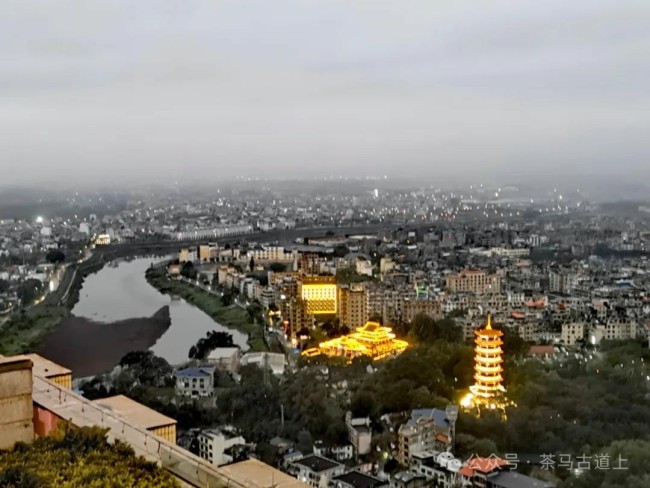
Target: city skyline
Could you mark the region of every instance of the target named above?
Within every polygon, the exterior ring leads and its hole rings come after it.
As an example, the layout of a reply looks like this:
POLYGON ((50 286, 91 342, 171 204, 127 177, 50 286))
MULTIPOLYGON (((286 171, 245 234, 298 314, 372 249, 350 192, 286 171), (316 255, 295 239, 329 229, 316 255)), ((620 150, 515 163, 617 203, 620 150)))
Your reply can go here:
POLYGON ((93 1, 71 9, 24 2, 5 2, 0 52, 7 61, 0 73, 1 98, 0 131, 3 135, 4 184, 56 183, 91 184, 149 183, 250 178, 353 176, 375 176, 454 179, 496 177, 524 180, 536 176, 594 175, 603 179, 615 176, 630 181, 648 176, 649 147, 644 139, 650 102, 643 83, 648 73, 646 19, 650 6, 641 2, 583 1, 569 5, 555 0, 542 4, 499 2, 484 6, 462 1, 449 4, 414 2, 407 7, 389 2, 363 2, 353 5, 328 0, 299 5, 289 2, 220 3, 216 5, 114 2, 107 6, 93 1))

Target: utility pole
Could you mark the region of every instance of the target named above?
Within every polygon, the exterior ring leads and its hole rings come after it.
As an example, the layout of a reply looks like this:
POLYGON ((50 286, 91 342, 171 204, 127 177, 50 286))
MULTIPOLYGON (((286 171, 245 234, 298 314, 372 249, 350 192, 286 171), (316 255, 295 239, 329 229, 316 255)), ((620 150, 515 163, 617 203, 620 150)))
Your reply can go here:
POLYGON ((264 382, 265 386, 269 387, 270 385, 269 367, 268 364, 268 353, 264 352, 262 352, 264 360, 263 359, 264 382))

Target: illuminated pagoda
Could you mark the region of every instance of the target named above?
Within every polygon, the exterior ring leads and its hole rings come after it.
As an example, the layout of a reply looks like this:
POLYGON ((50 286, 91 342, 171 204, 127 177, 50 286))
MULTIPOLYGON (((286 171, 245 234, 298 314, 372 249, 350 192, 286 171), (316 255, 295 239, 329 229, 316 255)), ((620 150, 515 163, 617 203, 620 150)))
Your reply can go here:
POLYGON ((502 347, 503 343, 502 338, 504 332, 492 328, 490 314, 485 327, 475 331, 475 372, 474 376, 475 384, 470 387, 470 393, 460 402, 465 408, 472 407, 503 408, 505 404, 505 389, 502 384, 503 380, 502 374, 503 370, 502 347))
POLYGON ((375 360, 379 360, 391 356, 395 356, 401 353, 408 347, 408 342, 397 339, 391 328, 382 326, 378 323, 374 322, 368 322, 362 327, 358 327, 354 333, 320 343, 318 347, 305 350, 302 354, 309 357, 316 356, 322 354, 332 357, 343 357, 350 361, 356 357, 363 356, 368 356, 375 360))

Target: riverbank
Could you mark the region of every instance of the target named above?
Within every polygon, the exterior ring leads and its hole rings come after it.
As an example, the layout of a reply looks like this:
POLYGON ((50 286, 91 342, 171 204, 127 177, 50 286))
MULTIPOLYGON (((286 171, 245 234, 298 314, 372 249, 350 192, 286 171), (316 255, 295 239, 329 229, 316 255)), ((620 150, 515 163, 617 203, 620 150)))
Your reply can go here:
MULTIPOLYGON (((22 310, 14 311, 0 326, 0 354, 9 355, 21 354, 34 351, 44 340, 62 324, 66 318, 74 318, 71 311, 79 299, 79 294, 86 278, 90 275, 98 272, 108 263, 116 259, 131 257, 130 250, 125 248, 95 248, 89 258, 81 262, 69 263, 57 290, 47 295, 44 301, 22 310)), ((156 255, 158 250, 152 249, 152 255, 156 255)))
POLYGON ((252 322, 246 310, 236 305, 224 306, 218 298, 197 287, 177 280, 170 279, 164 267, 149 268, 145 275, 148 283, 162 293, 179 297, 198 308, 224 327, 234 329, 248 335, 248 345, 252 351, 269 351, 264 339, 263 326, 252 322))
POLYGON ((36 349, 37 353, 74 371, 75 375, 80 377, 93 375, 112 370, 128 352, 146 350, 153 346, 160 337, 169 329, 171 322, 169 306, 164 306, 150 317, 133 318, 107 323, 99 323, 88 318, 71 315, 63 318, 60 325, 53 330, 36 349))

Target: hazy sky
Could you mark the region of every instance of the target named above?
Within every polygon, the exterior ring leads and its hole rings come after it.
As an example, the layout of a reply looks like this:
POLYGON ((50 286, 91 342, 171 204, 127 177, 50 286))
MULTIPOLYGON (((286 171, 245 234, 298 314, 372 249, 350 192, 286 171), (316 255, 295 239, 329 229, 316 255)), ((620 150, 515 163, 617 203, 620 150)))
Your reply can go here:
POLYGON ((0 13, 0 184, 51 181, 189 180, 226 177, 323 174, 411 176, 528 173, 553 172, 615 174, 650 177, 650 0, 497 0, 493 1, 437 0, 262 0, 258 1, 120 0, 1 0, 0 13))

